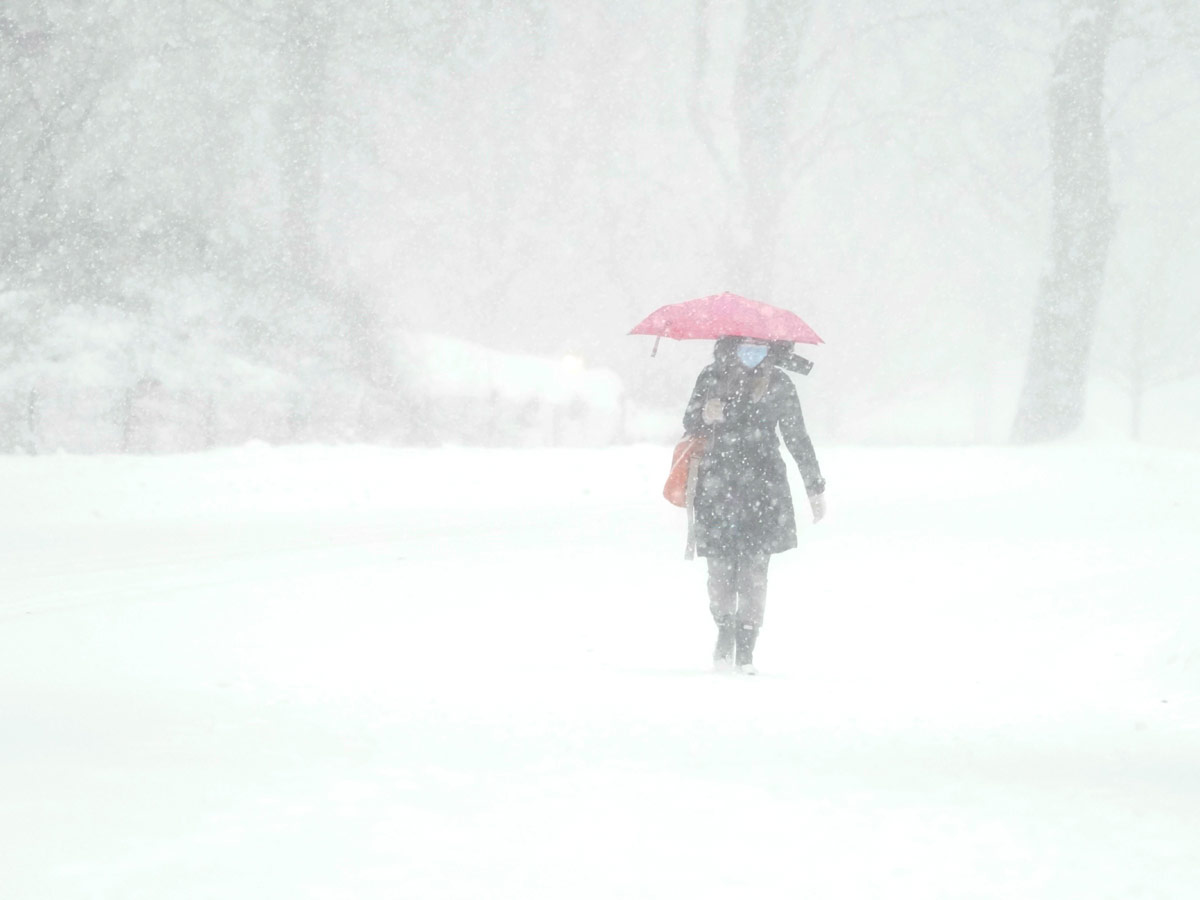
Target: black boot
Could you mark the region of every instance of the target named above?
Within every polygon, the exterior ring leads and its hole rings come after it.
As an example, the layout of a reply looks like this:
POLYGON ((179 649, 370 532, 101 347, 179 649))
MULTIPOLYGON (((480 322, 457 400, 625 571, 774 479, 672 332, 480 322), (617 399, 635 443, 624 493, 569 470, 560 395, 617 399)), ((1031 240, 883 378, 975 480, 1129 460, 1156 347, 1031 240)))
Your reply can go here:
POLYGON ((731 623, 718 622, 718 635, 713 654, 714 667, 723 668, 732 667, 736 641, 735 626, 731 623))
POLYGON ((747 674, 758 674, 753 665, 753 654, 758 635, 758 629, 749 625, 743 625, 736 628, 736 665, 739 670, 747 674))

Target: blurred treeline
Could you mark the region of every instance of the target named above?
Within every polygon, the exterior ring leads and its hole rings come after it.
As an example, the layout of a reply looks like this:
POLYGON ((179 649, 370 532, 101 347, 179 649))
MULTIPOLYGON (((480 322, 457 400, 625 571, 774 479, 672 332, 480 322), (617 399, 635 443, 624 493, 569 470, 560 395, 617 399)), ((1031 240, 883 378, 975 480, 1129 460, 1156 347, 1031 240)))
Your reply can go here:
POLYGON ((459 0, 6 0, 0 21, 0 447, 157 450, 235 441, 493 439, 445 425, 432 437, 421 421, 436 361, 406 357, 404 335, 438 331, 511 352, 570 358, 617 370, 637 405, 681 406, 705 348, 671 345, 650 361, 646 344, 622 334, 657 305, 730 288, 797 310, 827 339, 805 398, 815 429, 840 440, 1005 440, 1031 356, 1073 358, 1130 404, 1120 429, 1141 430, 1147 396, 1196 375, 1199 180, 1193 154, 1200 141, 1200 15, 1188 0, 936 0, 691 0, 578 2, 459 0), (1094 313, 1054 325, 1039 349, 1031 333, 1075 221, 1061 213, 1062 197, 1081 197, 1107 211, 1094 313), (1072 52, 1098 61, 1103 185, 1062 183, 1054 98, 1072 52), (176 435, 166 446, 136 436, 139 410, 151 409, 176 435))

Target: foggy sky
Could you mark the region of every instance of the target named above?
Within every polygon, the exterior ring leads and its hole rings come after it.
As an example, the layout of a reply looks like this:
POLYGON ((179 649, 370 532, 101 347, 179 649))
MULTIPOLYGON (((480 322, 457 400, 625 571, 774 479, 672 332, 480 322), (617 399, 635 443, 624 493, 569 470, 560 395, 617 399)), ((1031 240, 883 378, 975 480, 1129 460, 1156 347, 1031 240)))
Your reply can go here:
MULTIPOLYGON (((639 404, 678 405, 709 348, 669 344, 650 360, 649 341, 624 334, 657 305, 747 286, 729 282, 729 249, 750 213, 737 205, 748 173, 739 165, 738 79, 746 45, 744 0, 383 4, 377 12, 330 0, 306 0, 323 34, 317 93, 303 94, 279 75, 288 4, 107 2, 83 15, 70 4, 24 0, 6 14, 27 37, 5 45, 5 103, 16 110, 31 85, 62 97, 46 73, 63 70, 38 47, 70 48, 73 32, 89 43, 77 56, 90 71, 102 61, 96 97, 74 97, 92 116, 64 155, 57 189, 116 229, 138 228, 152 208, 172 252, 111 261, 99 250, 88 271, 121 266, 162 282, 213 264, 174 261, 188 217, 204 220, 202 241, 217 246, 230 295, 217 332, 244 320, 242 285, 262 280, 251 261, 271 259, 288 203, 279 129, 301 102, 310 103, 311 143, 291 142, 312 157, 313 244, 326 283, 355 298, 363 332, 437 332, 516 352, 575 357, 615 369, 639 404)), ((1061 23, 1055 3, 985 1, 951 9, 920 2, 801 3, 796 86, 776 113, 781 127, 778 239, 762 299, 797 311, 827 340, 803 394, 817 426, 846 439, 902 436, 905 406, 928 390, 955 390, 941 430, 960 439, 1000 439, 1028 346, 1032 304, 1046 266, 1049 208, 1046 89, 1061 23)), ((1109 58, 1105 107, 1118 217, 1097 335, 1096 376, 1122 383, 1132 334, 1153 296, 1154 324, 1137 338, 1160 348, 1161 372, 1188 373, 1191 349, 1178 335, 1196 333, 1198 177, 1193 159, 1200 132, 1196 30, 1182 3, 1126 0, 1109 58)), ((54 262, 15 241, 6 249, 8 291, 42 284, 54 262)), ((11 194, 32 157, 19 132, 6 142, 11 194)), ((323 321, 286 297, 279 316, 323 321)))

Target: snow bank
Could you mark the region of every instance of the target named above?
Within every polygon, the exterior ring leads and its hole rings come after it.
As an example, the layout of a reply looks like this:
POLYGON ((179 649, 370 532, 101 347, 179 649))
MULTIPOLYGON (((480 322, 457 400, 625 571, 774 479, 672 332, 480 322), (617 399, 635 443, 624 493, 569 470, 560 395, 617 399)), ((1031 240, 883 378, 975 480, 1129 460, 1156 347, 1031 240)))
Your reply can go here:
POLYGON ((556 359, 500 351, 482 345, 442 335, 419 334, 401 340, 397 359, 407 392, 419 407, 422 422, 430 438, 480 444, 555 445, 593 445, 624 440, 627 421, 621 380, 611 369, 589 367, 582 359, 569 355, 556 359))
POLYGON ((335 363, 316 352, 323 339, 301 309, 294 317, 295 333, 274 334, 232 287, 211 277, 177 278, 164 282, 129 279, 118 302, 53 302, 34 292, 0 293, 0 335, 12 338, 0 347, 0 450, 98 452, 179 452, 256 440, 278 443, 368 440, 396 443, 464 443, 512 445, 598 445, 626 439, 627 421, 620 378, 611 370, 589 367, 576 357, 552 359, 509 353, 447 337, 426 334, 394 339, 396 373, 383 372, 374 382, 365 375, 366 363, 335 363))

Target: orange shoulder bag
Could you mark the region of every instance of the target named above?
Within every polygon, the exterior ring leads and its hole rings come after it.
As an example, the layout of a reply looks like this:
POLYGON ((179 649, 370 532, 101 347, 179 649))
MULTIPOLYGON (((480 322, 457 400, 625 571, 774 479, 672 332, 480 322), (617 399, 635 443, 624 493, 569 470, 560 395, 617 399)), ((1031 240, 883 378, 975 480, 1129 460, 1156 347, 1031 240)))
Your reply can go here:
POLYGON ((687 434, 675 445, 672 457, 671 467, 663 489, 663 496, 674 505, 685 508, 688 504, 688 484, 691 467, 703 451, 705 446, 705 438, 699 435, 687 434))

